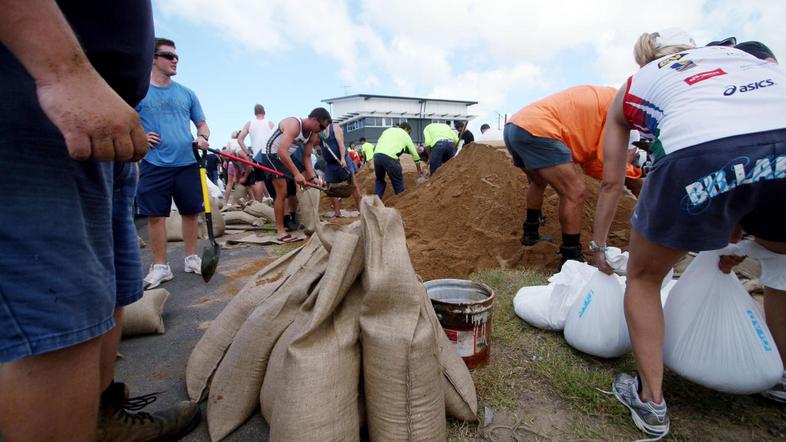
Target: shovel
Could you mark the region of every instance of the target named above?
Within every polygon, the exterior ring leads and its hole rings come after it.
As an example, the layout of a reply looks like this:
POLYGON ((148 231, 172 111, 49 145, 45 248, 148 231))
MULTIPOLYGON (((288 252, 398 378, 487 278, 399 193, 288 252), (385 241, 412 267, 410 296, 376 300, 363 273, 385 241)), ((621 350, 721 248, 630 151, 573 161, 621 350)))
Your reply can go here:
MULTIPOLYGON (((352 195, 353 189, 353 175, 346 166, 341 168, 349 177, 346 183, 328 183, 328 190, 332 193, 334 197, 342 198, 346 198, 352 195)), ((340 164, 340 161, 330 147, 323 143, 324 149, 322 150, 327 150, 334 159, 340 164)))
MULTIPOLYGON (((232 160, 237 161, 255 168, 272 173, 278 176, 293 179, 293 177, 284 173, 261 165, 255 162, 249 161, 239 157, 211 148, 200 148, 200 149, 206 150, 215 154, 232 160)), ((343 198, 351 195, 352 189, 348 188, 348 193, 343 189, 334 188, 330 187, 326 188, 309 183, 304 184, 309 187, 318 189, 330 197, 336 197, 343 198)))
POLYGON ((220 247, 216 241, 214 235, 210 199, 207 185, 206 166, 206 153, 200 154, 195 143, 193 150, 199 164, 200 170, 200 178, 203 198, 205 211, 205 217, 210 245, 203 248, 201 259, 201 275, 206 284, 210 280, 216 271, 220 255, 220 247))

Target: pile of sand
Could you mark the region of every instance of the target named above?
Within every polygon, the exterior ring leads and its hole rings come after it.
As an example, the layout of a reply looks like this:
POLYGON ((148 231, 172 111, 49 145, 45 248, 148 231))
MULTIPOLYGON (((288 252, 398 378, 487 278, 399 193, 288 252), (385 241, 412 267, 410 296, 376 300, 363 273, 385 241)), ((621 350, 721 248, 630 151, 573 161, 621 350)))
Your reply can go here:
MULTIPOLYGON (((525 211, 526 174, 513 166, 506 148, 472 144, 463 149, 459 155, 447 163, 423 185, 416 186, 417 173, 410 157, 402 156, 406 191, 394 196, 390 184, 383 199, 387 206, 394 207, 400 211, 404 221, 410 255, 415 269, 424 280, 440 278, 465 278, 473 271, 495 268, 522 268, 554 273, 559 262, 558 247, 562 237, 558 217, 559 197, 549 188, 545 195, 543 208, 546 224, 540 228, 541 235, 550 235, 555 243, 542 242, 532 247, 523 247, 520 242, 525 211)), ((609 244, 615 246, 627 246, 629 234, 629 220, 636 201, 626 195, 620 202, 610 231, 609 244)), ((586 246, 591 237, 594 214, 600 182, 585 176, 588 189, 582 223, 581 242, 586 246)), ((373 194, 374 174, 370 167, 364 167, 358 177, 363 194, 373 194)), ((355 208, 352 198, 344 199, 343 208, 355 208)), ((585 249, 585 258, 592 258, 585 249)))

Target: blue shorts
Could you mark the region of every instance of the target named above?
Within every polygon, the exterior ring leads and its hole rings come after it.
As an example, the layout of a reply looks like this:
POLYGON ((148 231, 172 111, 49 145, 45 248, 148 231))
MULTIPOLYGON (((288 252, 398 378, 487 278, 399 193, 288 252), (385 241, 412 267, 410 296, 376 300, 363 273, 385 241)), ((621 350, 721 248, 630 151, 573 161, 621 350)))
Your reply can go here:
POLYGON ((346 169, 342 168, 338 162, 325 162, 325 180, 329 183, 340 183, 349 180, 351 174, 355 173, 354 163, 347 156, 346 163, 347 165, 346 169))
POLYGON ((726 246, 736 225, 740 224, 745 231, 762 239, 778 242, 786 242, 786 231, 781 223, 786 217, 786 129, 731 137, 686 148, 667 155, 655 163, 648 175, 632 218, 633 227, 648 240, 677 250, 694 251, 715 250, 726 246))
POLYGON ((513 157, 514 166, 524 169, 540 169, 573 162, 572 152, 562 141, 554 139, 536 136, 514 124, 509 123, 504 126, 503 136, 506 147, 513 157))
POLYGON ((12 143, 0 143, 0 170, 4 170, 3 190, 0 194, 0 265, 3 270, 0 284, 0 364, 76 345, 102 335, 114 327, 113 312, 115 308, 132 303, 142 296, 142 269, 137 237, 131 210, 137 179, 136 165, 132 163, 101 163, 71 160, 62 142, 52 141, 31 142, 31 138, 22 138, 12 143))
POLYGON ((137 193, 137 203, 139 214, 144 216, 161 217, 168 217, 171 210, 171 203, 173 199, 181 215, 191 215, 198 214, 204 211, 204 205, 199 167, 196 163, 187 166, 169 167, 157 166, 143 159, 140 163, 140 170, 139 187, 137 193))

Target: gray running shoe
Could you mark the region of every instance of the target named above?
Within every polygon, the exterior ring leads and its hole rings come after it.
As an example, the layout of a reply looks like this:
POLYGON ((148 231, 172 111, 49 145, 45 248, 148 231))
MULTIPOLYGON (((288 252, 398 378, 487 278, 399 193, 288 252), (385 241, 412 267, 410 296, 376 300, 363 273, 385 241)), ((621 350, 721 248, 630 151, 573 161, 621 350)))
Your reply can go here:
POLYGON ((771 400, 781 403, 786 403, 786 373, 785 371, 779 383, 772 387, 772 388, 761 393, 763 396, 771 400))
POLYGON ((667 411, 665 400, 661 404, 656 404, 652 402, 642 402, 639 397, 638 392, 638 388, 639 382, 638 377, 633 377, 624 373, 620 373, 615 377, 612 388, 615 397, 630 410, 634 424, 642 431, 650 435, 657 436, 660 438, 664 437, 668 434, 670 427, 670 422, 667 411))

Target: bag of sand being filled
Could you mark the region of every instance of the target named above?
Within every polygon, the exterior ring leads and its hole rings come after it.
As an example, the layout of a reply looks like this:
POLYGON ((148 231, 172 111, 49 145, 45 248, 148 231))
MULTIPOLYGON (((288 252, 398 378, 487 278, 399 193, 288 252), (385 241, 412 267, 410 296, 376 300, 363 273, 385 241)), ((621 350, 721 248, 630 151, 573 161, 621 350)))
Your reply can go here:
POLYGON ((664 365, 695 383, 720 391, 736 394, 750 394, 769 389, 780 380, 783 373, 783 367, 778 350, 757 305, 741 284, 734 273, 724 274, 718 268, 719 255, 732 254, 724 250, 701 252, 690 264, 670 292, 664 310, 665 329, 664 352, 664 365))
POLYGON ((618 357, 630 351, 631 347, 623 305, 624 291, 616 274, 607 275, 597 270, 583 288, 580 296, 570 309, 565 323, 564 336, 567 342, 577 350, 596 356, 607 358, 618 357))

